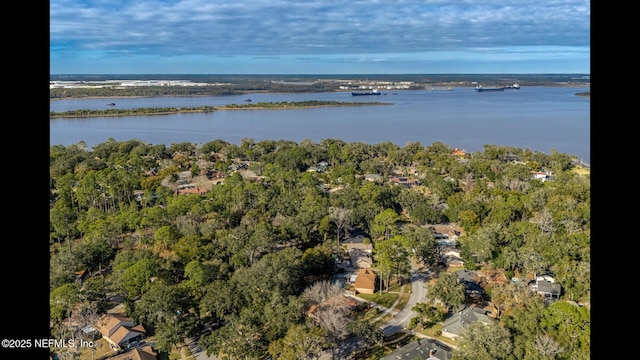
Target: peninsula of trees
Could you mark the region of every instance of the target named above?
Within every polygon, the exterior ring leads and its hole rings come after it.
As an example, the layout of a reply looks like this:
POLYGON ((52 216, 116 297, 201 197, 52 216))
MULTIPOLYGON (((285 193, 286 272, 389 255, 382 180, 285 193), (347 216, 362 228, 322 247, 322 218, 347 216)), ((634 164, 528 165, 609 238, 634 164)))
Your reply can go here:
POLYGON ((174 107, 154 108, 114 109, 93 110, 89 109, 72 110, 61 112, 50 112, 50 119, 60 118, 101 117, 113 116, 162 115, 181 113, 195 113, 212 112, 218 110, 282 110, 321 107, 365 106, 380 105, 389 105, 389 103, 377 102, 348 102, 330 101, 313 100, 309 101, 289 102, 262 102, 243 104, 230 104, 223 106, 206 106, 179 108, 174 107))
POLYGON ((340 301, 344 290, 329 284, 339 270, 335 258, 344 252, 344 241, 359 233, 372 245, 372 269, 382 281, 379 300, 398 295, 389 290, 407 280, 410 261, 433 272, 426 301, 415 308, 419 316, 411 322, 415 332, 428 332, 463 306, 475 301, 492 310, 497 325, 468 331, 456 341, 452 359, 586 359, 590 358, 590 176, 577 171, 573 158, 554 151, 548 154, 508 146, 486 145, 481 152, 465 153, 439 142, 426 146, 413 142, 401 147, 388 142, 373 145, 336 139, 295 142, 281 140, 255 141, 247 137, 238 146, 218 139, 202 145, 183 143, 151 145, 135 140, 120 142, 111 139, 88 150, 84 143, 50 146, 50 309, 53 338, 85 337, 83 329, 119 302, 130 317, 156 338, 154 348, 166 358, 188 337, 196 339, 206 352, 228 359, 289 359, 318 358, 324 350, 340 358, 350 337, 363 339, 358 359, 376 358, 389 351, 378 325, 376 307, 351 307, 340 301), (465 270, 496 275, 482 285, 482 299, 472 299, 441 262, 431 225, 454 224, 463 230, 458 240, 465 270), (520 285, 540 274, 552 274, 563 290, 560 299, 550 301, 520 285), (543 181, 532 175, 541 173, 548 175, 543 181))

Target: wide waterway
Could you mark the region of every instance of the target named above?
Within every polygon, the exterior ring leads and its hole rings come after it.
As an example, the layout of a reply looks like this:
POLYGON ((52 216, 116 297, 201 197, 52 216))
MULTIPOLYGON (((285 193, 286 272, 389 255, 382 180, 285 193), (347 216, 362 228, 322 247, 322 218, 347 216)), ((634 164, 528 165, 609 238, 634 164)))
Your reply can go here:
POLYGON ((297 142, 307 139, 317 142, 328 138, 376 144, 390 141, 402 147, 409 142, 418 142, 426 146, 438 141, 470 152, 481 151, 486 144, 515 147, 548 153, 554 150, 574 156, 590 164, 590 98, 574 94, 589 91, 589 87, 526 87, 498 92, 478 92, 466 87, 445 91, 415 90, 408 91, 384 90, 380 96, 353 96, 348 92, 312 93, 297 94, 285 93, 260 93, 230 96, 72 99, 50 101, 50 110, 57 112, 85 109, 114 109, 214 106, 237 104, 264 102, 293 102, 315 100, 354 102, 383 102, 392 104, 387 106, 334 107, 287 110, 222 110, 206 113, 198 113, 145 116, 62 118, 50 120, 50 144, 67 146, 84 141, 90 148, 111 138, 119 141, 137 139, 149 144, 188 142, 202 144, 218 139, 239 145, 243 138, 251 138, 255 141, 270 140, 289 140, 297 142))

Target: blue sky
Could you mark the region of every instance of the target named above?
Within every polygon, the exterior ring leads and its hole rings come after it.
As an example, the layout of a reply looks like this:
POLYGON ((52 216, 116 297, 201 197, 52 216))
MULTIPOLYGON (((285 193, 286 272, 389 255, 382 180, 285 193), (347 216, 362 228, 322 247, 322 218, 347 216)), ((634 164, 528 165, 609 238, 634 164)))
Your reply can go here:
POLYGON ((277 0, 50 0, 50 74, 404 74, 511 73, 590 73, 590 0, 580 0, 277 0))

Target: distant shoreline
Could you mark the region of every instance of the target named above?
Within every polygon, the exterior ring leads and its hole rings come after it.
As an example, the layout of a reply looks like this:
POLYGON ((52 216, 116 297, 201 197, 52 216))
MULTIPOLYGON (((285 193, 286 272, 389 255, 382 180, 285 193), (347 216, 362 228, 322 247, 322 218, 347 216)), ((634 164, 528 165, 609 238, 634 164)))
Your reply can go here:
MULTIPOLYGON (((86 96, 60 97, 50 97, 50 101, 65 100, 94 99, 120 99, 143 98, 153 98, 164 97, 168 98, 181 97, 219 97, 238 96, 239 94, 222 95, 206 94, 178 95, 171 94, 169 95, 156 95, 152 96, 136 95, 116 95, 94 96, 96 95, 86 96)), ((589 88, 591 84, 556 84, 554 85, 538 85, 526 86, 529 87, 580 87, 589 88)), ((277 94, 287 94, 295 92, 259 90, 241 90, 241 94, 254 94, 258 93, 277 94)), ((450 90, 471 88, 474 86, 437 85, 440 88, 445 87, 452 89, 450 90)), ((436 86, 432 86, 424 89, 396 90, 388 90, 389 92, 404 91, 418 91, 423 90, 428 91, 436 86)), ((577 96, 590 96, 590 91, 576 93, 577 96)), ((327 92, 348 93, 355 90, 337 90, 333 91, 329 91, 327 92)))
POLYGON ((154 108, 118 109, 95 110, 90 113, 83 113, 75 114, 86 110, 81 110, 61 112, 50 112, 50 119, 69 118, 113 117, 140 116, 154 116, 169 115, 183 113, 204 113, 217 111, 236 110, 289 110, 315 108, 334 107, 353 107, 364 106, 387 105, 393 105, 390 103, 379 102, 363 103, 341 102, 329 102, 313 104, 306 104, 302 102, 295 103, 262 103, 234 105, 236 104, 213 107, 181 108, 163 108, 162 111, 147 111, 154 108))

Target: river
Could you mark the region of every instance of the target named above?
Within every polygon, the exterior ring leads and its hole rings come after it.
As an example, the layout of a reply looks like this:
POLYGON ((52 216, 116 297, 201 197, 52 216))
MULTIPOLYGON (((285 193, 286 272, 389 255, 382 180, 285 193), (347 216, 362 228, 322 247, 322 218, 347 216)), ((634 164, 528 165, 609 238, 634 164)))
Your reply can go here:
POLYGON ((553 150, 575 156, 586 163, 590 163, 590 98, 574 94, 590 90, 585 87, 564 87, 540 86, 494 92, 476 92, 472 87, 459 87, 449 91, 411 90, 382 90, 383 95, 354 97, 348 92, 306 93, 261 93, 227 96, 64 99, 50 101, 50 111, 58 112, 83 109, 123 109, 157 107, 173 107, 220 106, 230 104, 245 104, 248 98, 253 102, 292 102, 314 100, 353 102, 385 102, 391 105, 380 106, 329 107, 288 110, 223 110, 207 113, 174 114, 170 115, 78 118, 50 119, 50 145, 73 145, 83 140, 90 148, 111 138, 120 141, 137 139, 149 144, 188 142, 202 144, 218 139, 239 145, 244 137, 256 140, 289 140, 297 142, 307 139, 317 142, 328 138, 373 144, 388 142, 403 146, 410 142, 418 142, 425 146, 438 142, 470 152, 482 151, 484 145, 510 146, 547 153, 553 150))

